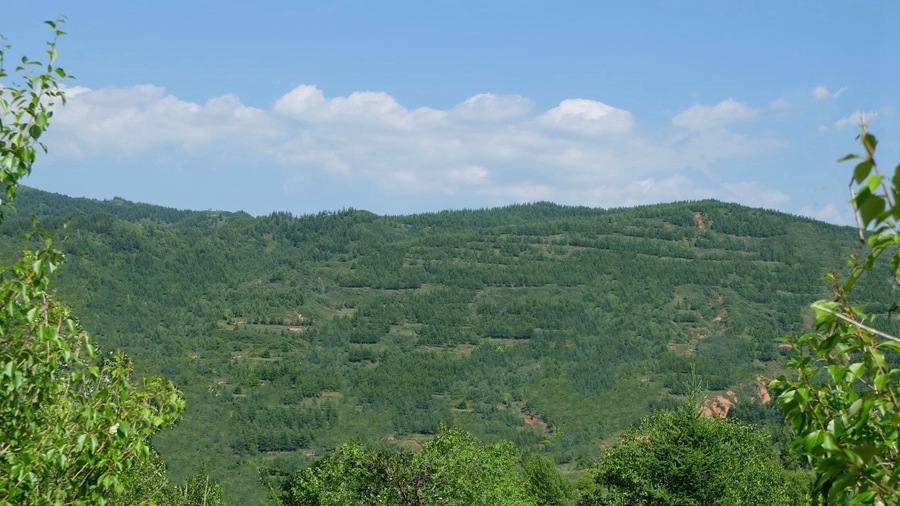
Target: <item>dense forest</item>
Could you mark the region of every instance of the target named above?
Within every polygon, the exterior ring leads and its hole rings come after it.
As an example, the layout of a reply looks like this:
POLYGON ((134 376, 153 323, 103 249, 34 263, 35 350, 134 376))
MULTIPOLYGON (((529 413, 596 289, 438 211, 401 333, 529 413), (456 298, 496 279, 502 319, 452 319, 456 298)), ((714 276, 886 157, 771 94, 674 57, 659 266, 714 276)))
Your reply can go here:
MULTIPOLYGON (((422 447, 447 425, 461 428, 489 444, 509 441, 520 451, 541 455, 571 475, 592 465, 605 447, 651 411, 681 406, 691 374, 703 379, 711 397, 727 394, 749 418, 771 416, 750 406, 761 396, 758 376, 780 373, 787 353, 774 339, 809 327, 808 303, 830 293, 821 276, 860 248, 855 231, 789 215, 710 200, 608 210, 541 203, 404 216, 379 216, 355 209, 296 217, 283 212, 257 218, 243 213, 181 211, 115 199, 106 201, 76 199, 23 188, 17 200, 18 214, 6 214, 0 245, 4 264, 17 256, 35 215, 68 257, 53 286, 105 350, 126 350, 141 374, 159 374, 171 379, 186 393, 187 408, 179 425, 156 436, 153 444, 168 464, 173 480, 182 481, 204 466, 234 504, 262 503, 270 486, 353 439, 375 450, 422 447)), ((856 289, 862 301, 881 287, 874 276, 856 289)), ((879 314, 890 310, 872 302, 866 309, 879 314)))

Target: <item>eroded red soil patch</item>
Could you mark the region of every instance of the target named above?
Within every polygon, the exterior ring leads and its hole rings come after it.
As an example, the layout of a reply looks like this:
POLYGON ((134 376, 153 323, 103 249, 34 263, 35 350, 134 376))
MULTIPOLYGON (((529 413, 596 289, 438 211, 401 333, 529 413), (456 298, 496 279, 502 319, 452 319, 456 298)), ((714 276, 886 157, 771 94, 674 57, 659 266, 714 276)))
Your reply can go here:
POLYGON ((694 219, 697 225, 700 230, 705 230, 706 228, 700 212, 695 212, 694 215, 694 219))
MULTIPOLYGON (((703 414, 710 418, 722 418, 727 417, 730 408, 739 402, 739 398, 733 390, 728 390, 725 394, 719 395, 713 398, 707 399, 702 410, 703 414)), ((764 378, 757 374, 756 381, 756 395, 751 395, 750 400, 765 404, 771 402, 771 397, 767 389, 764 378)))
POLYGON ((727 316, 728 312, 726 308, 724 308, 713 318, 712 322, 720 322, 724 320, 727 316))
POLYGON ((702 409, 703 414, 709 418, 723 418, 727 417, 728 412, 733 405, 737 403, 737 397, 733 390, 729 390, 724 394, 711 399, 707 399, 706 403, 702 409))
POLYGON ((542 428, 546 430, 551 430, 552 426, 535 415, 529 411, 524 411, 524 420, 526 424, 533 426, 537 426, 542 428))

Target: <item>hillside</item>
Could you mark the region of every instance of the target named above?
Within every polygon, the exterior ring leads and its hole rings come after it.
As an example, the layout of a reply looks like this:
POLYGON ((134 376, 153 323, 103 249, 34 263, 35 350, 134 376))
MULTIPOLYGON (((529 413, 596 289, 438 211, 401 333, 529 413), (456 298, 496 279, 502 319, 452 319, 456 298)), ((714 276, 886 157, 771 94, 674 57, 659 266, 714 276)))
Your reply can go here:
POLYGON ((607 441, 652 409, 674 405, 693 366, 715 394, 734 389, 739 397, 756 390, 755 376, 776 371, 785 357, 773 339, 803 329, 806 305, 829 292, 819 278, 859 246, 852 230, 792 216, 709 200, 610 210, 539 203, 487 210, 457 211, 393 217, 352 210, 299 217, 281 213, 255 218, 243 213, 180 211, 117 200, 99 202, 23 189, 17 202, 20 214, 6 218, 0 248, 6 260, 18 249, 32 213, 59 238, 68 258, 55 287, 105 349, 126 349, 140 370, 172 378, 187 395, 188 408, 181 424, 154 441, 179 481, 204 462, 235 505, 262 499, 258 468, 266 475, 289 472, 353 437, 379 445, 417 445, 446 420, 486 440, 508 439, 526 450, 543 453, 570 469, 590 464, 607 441))

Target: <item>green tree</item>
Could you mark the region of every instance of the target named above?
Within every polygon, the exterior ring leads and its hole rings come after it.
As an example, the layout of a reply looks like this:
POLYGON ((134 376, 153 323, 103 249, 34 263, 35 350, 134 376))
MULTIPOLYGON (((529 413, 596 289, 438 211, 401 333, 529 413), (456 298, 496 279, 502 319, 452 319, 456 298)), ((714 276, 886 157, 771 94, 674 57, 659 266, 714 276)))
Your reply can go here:
POLYGON ((412 459, 412 467, 422 476, 421 485, 418 480, 413 483, 415 494, 408 494, 416 499, 407 503, 413 505, 519 505, 536 504, 535 498, 530 495, 527 484, 519 465, 520 453, 511 443, 504 441, 489 445, 484 444, 472 435, 460 429, 453 428, 449 429, 444 428, 435 438, 425 443, 412 459))
POLYGON ((196 473, 190 477, 185 485, 180 488, 187 506, 225 506, 224 495, 219 484, 211 480, 204 466, 196 473))
POLYGON ((149 505, 186 506, 183 491, 169 481, 166 475, 166 466, 161 456, 155 451, 151 449, 147 457, 139 461, 118 478, 123 490, 109 499, 112 504, 127 506, 149 505))
MULTIPOLYGON (((816 331, 784 339, 796 352, 788 364, 789 373, 770 382, 770 388, 795 430, 797 448, 814 464, 817 490, 830 503, 873 504, 900 504, 900 477, 898 473, 900 430, 900 399, 897 388, 900 370, 900 339, 876 327, 890 324, 891 312, 877 319, 851 300, 851 290, 863 276, 880 268, 879 258, 887 255, 895 282, 900 282, 900 236, 897 231, 900 212, 900 165, 890 180, 882 175, 875 160, 876 138, 864 128, 859 138, 866 153, 846 155, 841 161, 858 160, 850 185, 861 240, 867 241, 868 251, 864 258, 852 257, 849 263, 851 270, 845 282, 835 272, 826 277, 834 287, 834 299, 812 303, 816 318, 816 331)), ((892 289, 885 283, 881 289, 885 308, 892 289)))
MULTIPOLYGON (((55 300, 49 290, 50 276, 65 259, 47 234, 39 232, 29 235, 36 249, 24 251, 19 261, 0 270, 0 446, 0 504, 106 504, 107 497, 122 489, 120 475, 149 455, 148 439, 156 431, 175 422, 183 408, 183 398, 169 381, 148 376, 136 385, 130 378, 132 367, 123 354, 99 355, 87 333, 83 331, 66 306, 55 300)), ((48 44, 46 64, 23 57, 11 76, 4 65, 10 46, 4 42, 0 51, 0 183, 4 189, 4 206, 10 209, 21 179, 30 173, 39 149, 47 150, 38 140, 48 126, 55 107, 65 102, 61 82, 70 76, 56 65, 56 43, 63 20, 48 21, 54 36, 48 44)))
POLYGON ((802 478, 794 479, 782 469, 775 456, 768 434, 751 426, 726 419, 709 419, 694 408, 685 406, 672 411, 657 412, 643 419, 639 427, 629 429, 620 441, 599 460, 595 472, 596 490, 580 501, 583 506, 616 505, 676 505, 680 506, 729 505, 790 505, 803 503, 805 494, 802 478))
POLYGON ((170 482, 166 475, 166 466, 161 456, 152 449, 147 457, 139 460, 125 473, 119 477, 123 490, 110 498, 110 503, 123 506, 145 506, 150 505, 173 506, 224 506, 224 495, 218 483, 210 479, 204 467, 190 477, 184 485, 178 486, 170 482))
POLYGON ((383 460, 379 453, 370 451, 357 442, 351 441, 331 451, 311 467, 298 470, 283 482, 277 500, 282 506, 330 506, 376 504, 400 504, 399 496, 388 486, 385 471, 382 467, 383 460))
POLYGON ((279 500, 283 506, 332 505, 370 505, 377 504, 402 506, 475 505, 538 505, 538 497, 531 492, 528 481, 521 468, 519 452, 508 442, 485 445, 463 430, 443 428, 435 438, 423 444, 419 451, 371 451, 356 442, 347 443, 331 452, 311 467, 297 471, 283 483, 279 500))
POLYGON ((531 495, 537 498, 537 503, 543 506, 563 506, 573 503, 574 493, 571 483, 560 471, 553 461, 541 455, 532 454, 523 462, 523 469, 531 495))

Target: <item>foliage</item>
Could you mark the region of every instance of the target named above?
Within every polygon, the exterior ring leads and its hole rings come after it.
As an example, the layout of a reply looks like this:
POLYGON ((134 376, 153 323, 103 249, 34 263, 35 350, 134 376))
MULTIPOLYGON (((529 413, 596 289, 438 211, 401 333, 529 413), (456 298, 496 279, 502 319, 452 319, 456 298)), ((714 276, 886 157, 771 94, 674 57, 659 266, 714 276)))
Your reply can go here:
POLYGON ((111 498, 111 504, 127 506, 150 505, 181 506, 185 503, 182 492, 178 487, 169 482, 166 475, 166 466, 161 456, 155 451, 151 449, 147 457, 139 460, 118 478, 123 489, 111 498))
POLYGON ((65 103, 65 96, 60 84, 70 76, 56 64, 57 53, 56 46, 57 38, 65 34, 59 27, 65 19, 44 22, 53 29, 53 38, 47 45, 47 64, 23 56, 14 71, 13 78, 18 77, 20 82, 4 83, 10 76, 6 66, 6 58, 11 46, 0 36, 0 97, 0 185, 4 186, 5 196, 1 203, 8 206, 15 197, 20 180, 30 173, 38 151, 36 146, 46 151, 46 146, 38 140, 48 126, 56 102, 65 103))
MULTIPOLYGON (((176 483, 183 483, 199 468, 199 454, 232 502, 259 505, 265 493, 257 468, 269 475, 289 474, 356 436, 366 446, 391 436, 404 443, 435 435, 443 420, 486 441, 508 440, 524 451, 542 454, 574 471, 592 465, 603 443, 650 411, 676 405, 692 363, 715 391, 756 385, 756 374, 772 374, 786 362, 785 351, 765 336, 801 331, 806 304, 829 293, 816 277, 859 246, 846 228, 712 200, 610 210, 537 204, 386 218, 351 210, 306 216, 274 215, 254 218, 240 213, 180 211, 120 200, 79 200, 22 187, 17 203, 21 216, 10 215, 0 231, 0 257, 17 256, 22 234, 32 229, 26 214, 40 214, 42 228, 65 237, 66 266, 52 282, 102 347, 127 351, 139 374, 165 375, 184 390, 191 412, 172 430, 161 431, 153 440, 176 483), (397 288, 402 280, 416 280, 417 288, 397 288), (834 246, 829 250, 814 246, 817 238, 834 246)), ((877 302, 869 279, 855 287, 862 300, 877 302)))
POLYGON ((296 472, 283 483, 279 499, 284 506, 327 505, 372 505, 376 504, 412 506, 463 505, 516 505, 561 504, 554 502, 539 502, 544 496, 533 494, 533 485, 549 492, 548 483, 564 480, 555 468, 541 468, 539 477, 533 470, 527 478, 519 462, 519 452, 507 442, 486 445, 462 430, 444 428, 435 438, 425 443, 418 451, 395 450, 372 451, 355 442, 348 443, 332 451, 311 467, 296 472))
MULTIPOLYGON (((30 237, 40 243, 36 250, 26 250, 16 263, 3 267, 0 276, 0 468, 0 504, 104 504, 108 496, 123 487, 119 477, 148 454, 148 439, 153 433, 177 420, 184 401, 169 381, 146 376, 137 386, 129 379, 133 368, 121 353, 101 356, 66 306, 56 301, 49 291, 49 277, 65 259, 54 247, 50 237, 40 233, 30 237)), ((23 57, 15 72, 22 82, 3 83, 0 93, 0 182, 4 187, 7 207, 15 197, 20 179, 30 174, 41 135, 48 126, 54 104, 65 99, 59 83, 69 76, 56 65, 56 37, 63 35, 59 21, 46 23, 53 29, 54 39, 48 45, 46 65, 23 57)), ((10 46, 5 44, 0 51, 0 79, 9 77, 2 64, 10 46)))
POLYGON ((136 462, 120 479, 122 490, 111 498, 111 504, 126 506, 144 506, 148 505, 173 506, 225 506, 224 495, 219 484, 209 478, 204 467, 189 478, 184 485, 178 486, 171 483, 166 476, 166 466, 161 456, 152 448, 147 457, 136 462))
POLYGON ((212 480, 210 478, 204 467, 189 478, 186 484, 179 490, 184 498, 186 506, 225 506, 224 494, 219 484, 212 480))
POLYGON ((776 459, 767 433, 751 426, 725 419, 709 419, 693 408, 682 407, 673 411, 657 412, 645 418, 638 428, 630 428, 617 445, 599 460, 595 472, 597 488, 592 494, 581 499, 581 505, 676 505, 681 506, 700 505, 791 505, 804 503, 804 486, 784 470, 776 459))
POLYGON ((530 492, 537 500, 537 504, 544 506, 564 506, 573 503, 574 493, 571 482, 562 474, 553 461, 543 455, 532 454, 523 462, 523 469, 530 492))
MULTIPOLYGON (((770 387, 795 430, 797 445, 815 466, 818 491, 832 503, 847 501, 852 504, 900 504, 900 475, 897 470, 900 450, 900 399, 896 384, 900 376, 900 339, 878 328, 890 324, 892 307, 879 319, 851 300, 851 291, 866 274, 876 278, 879 258, 886 253, 895 279, 900 281, 900 238, 897 221, 900 217, 900 165, 889 181, 880 173, 874 157, 877 140, 863 128, 860 138, 866 154, 845 156, 842 160, 860 159, 854 170, 850 188, 859 185, 853 196, 854 207, 858 212, 861 238, 865 227, 869 229, 868 251, 864 258, 851 257, 851 270, 843 284, 835 272, 826 278, 834 287, 834 297, 829 300, 820 300, 811 305, 816 317, 816 331, 785 340, 796 354, 787 365, 792 373, 773 380, 770 387)), ((882 301, 891 296, 889 287, 882 285, 882 301)))

